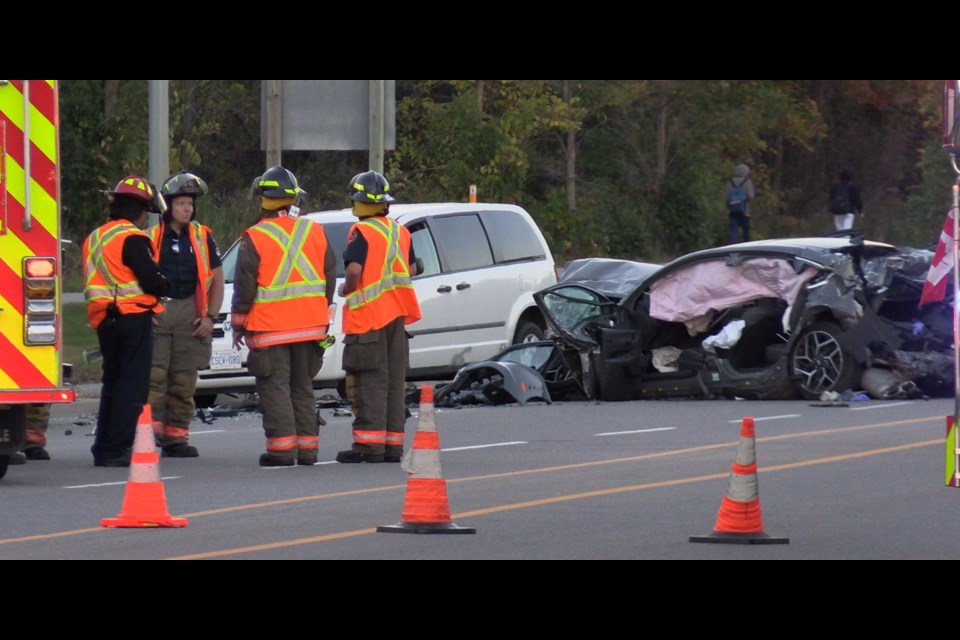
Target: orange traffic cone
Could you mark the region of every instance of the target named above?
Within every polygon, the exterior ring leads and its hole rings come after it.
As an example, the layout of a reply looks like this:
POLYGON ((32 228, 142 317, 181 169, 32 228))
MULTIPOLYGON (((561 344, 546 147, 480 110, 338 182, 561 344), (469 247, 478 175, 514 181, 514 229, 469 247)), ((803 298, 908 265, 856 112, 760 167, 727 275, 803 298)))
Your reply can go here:
POLYGON ((185 527, 189 522, 184 518, 174 518, 168 513, 164 488, 159 475, 159 456, 156 448, 150 404, 145 404, 138 421, 130 467, 130 471, 121 513, 114 518, 104 518, 101 522, 102 527, 185 527))
POLYGON ((461 527, 452 522, 445 481, 442 476, 439 457, 440 447, 439 436, 436 430, 432 386, 426 385, 421 388, 420 406, 417 430, 412 448, 408 450, 401 464, 401 469, 409 474, 405 502, 400 522, 394 525, 376 527, 378 532, 471 534, 477 533, 474 528, 461 527))
POLYGON ((772 537, 763 532, 763 528, 757 478, 757 468, 755 454, 755 432, 753 417, 745 417, 742 421, 737 457, 732 466, 729 488, 721 503, 714 531, 704 536, 690 536, 689 542, 735 543, 744 544, 788 544, 790 539, 783 537, 772 537))

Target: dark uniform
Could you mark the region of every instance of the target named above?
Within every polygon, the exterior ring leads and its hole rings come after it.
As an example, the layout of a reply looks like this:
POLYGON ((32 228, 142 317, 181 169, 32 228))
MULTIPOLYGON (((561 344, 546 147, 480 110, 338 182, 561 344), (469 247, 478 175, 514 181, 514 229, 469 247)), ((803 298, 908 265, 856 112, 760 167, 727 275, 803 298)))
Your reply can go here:
POLYGON ((167 293, 169 286, 154 258, 149 238, 139 227, 145 223, 148 209, 160 211, 163 205, 154 187, 142 178, 131 176, 120 182, 114 191, 106 193, 114 198, 110 205, 110 221, 91 234, 84 243, 85 296, 88 304, 88 317, 97 334, 103 361, 102 385, 95 441, 91 448, 95 466, 115 467, 129 466, 138 420, 148 399, 153 340, 153 313, 162 309, 158 299, 167 293))

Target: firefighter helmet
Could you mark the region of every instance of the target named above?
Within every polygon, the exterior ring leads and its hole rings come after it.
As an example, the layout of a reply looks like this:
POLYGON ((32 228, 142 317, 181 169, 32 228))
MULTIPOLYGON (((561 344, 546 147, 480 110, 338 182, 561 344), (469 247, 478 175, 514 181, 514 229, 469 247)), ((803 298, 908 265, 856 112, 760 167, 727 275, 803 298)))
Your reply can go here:
POLYGON ((371 170, 357 175, 352 178, 349 185, 348 190, 352 200, 359 202, 372 204, 393 202, 394 198, 389 194, 390 186, 384 176, 377 172, 371 170))
POLYGON ((167 179, 163 184, 161 188, 161 194, 169 203, 174 198, 180 196, 189 196, 196 198, 205 194, 208 192, 208 188, 204 180, 192 173, 182 171, 177 174, 167 179))
POLYGON ((132 175, 121 180, 112 191, 104 191, 105 194, 112 197, 122 196, 129 197, 142 202, 146 205, 147 210, 162 214, 167 209, 166 204, 161 196, 155 186, 140 176, 132 175))
POLYGON ((275 166, 270 168, 261 176, 254 180, 253 190, 255 195, 276 199, 294 198, 306 192, 299 187, 297 179, 293 173, 281 166, 275 166))

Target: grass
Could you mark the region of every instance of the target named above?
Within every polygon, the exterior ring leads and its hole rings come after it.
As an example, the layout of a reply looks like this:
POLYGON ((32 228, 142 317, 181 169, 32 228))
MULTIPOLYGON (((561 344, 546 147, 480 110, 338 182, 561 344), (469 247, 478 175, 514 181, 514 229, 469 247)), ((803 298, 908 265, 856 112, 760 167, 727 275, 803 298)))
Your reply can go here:
POLYGON ((63 304, 63 361, 74 365, 70 382, 76 384, 100 381, 102 370, 99 362, 85 363, 83 356, 84 351, 97 348, 99 345, 96 333, 89 325, 86 310, 86 305, 82 303, 63 304))

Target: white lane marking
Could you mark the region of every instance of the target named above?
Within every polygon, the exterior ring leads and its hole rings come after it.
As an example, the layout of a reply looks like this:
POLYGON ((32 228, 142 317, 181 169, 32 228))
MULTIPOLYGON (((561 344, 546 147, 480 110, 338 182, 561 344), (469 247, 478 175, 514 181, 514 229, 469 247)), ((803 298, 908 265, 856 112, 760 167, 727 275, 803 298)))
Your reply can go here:
MULTIPOLYGON (((783 414, 785 415, 763 417, 757 418, 753 418, 754 422, 792 418, 796 418, 803 417, 799 414, 783 414)), ((742 418, 737 420, 731 420, 727 422, 734 423, 742 423, 742 418)))
POLYGON ((227 430, 222 429, 212 430, 207 430, 197 431, 191 429, 189 432, 191 436, 194 435, 198 435, 218 433, 223 433, 227 430))
POLYGON ((849 410, 853 411, 860 410, 883 409, 890 407, 911 405, 915 403, 912 402, 898 402, 886 404, 858 407, 853 407, 849 410))
POLYGON ((513 442, 493 443, 489 444, 469 446, 453 448, 444 448, 440 450, 444 452, 457 451, 498 447, 520 445, 528 444, 528 442, 522 441, 517 441, 513 442))
POLYGON ((667 428, 657 428, 641 430, 626 431, 616 432, 611 432, 599 433, 593 435, 595 436, 604 436, 619 435, 634 434, 655 432, 662 431, 674 430, 677 428, 671 427, 667 428))
MULTIPOLYGON (((64 489, 72 489, 93 488, 123 485, 127 484, 127 480, 123 482, 118 482, 100 483, 83 485, 65 486, 64 489)), ((168 480, 181 479, 181 476, 172 476, 168 477, 162 477, 161 480, 168 480)))

